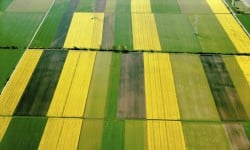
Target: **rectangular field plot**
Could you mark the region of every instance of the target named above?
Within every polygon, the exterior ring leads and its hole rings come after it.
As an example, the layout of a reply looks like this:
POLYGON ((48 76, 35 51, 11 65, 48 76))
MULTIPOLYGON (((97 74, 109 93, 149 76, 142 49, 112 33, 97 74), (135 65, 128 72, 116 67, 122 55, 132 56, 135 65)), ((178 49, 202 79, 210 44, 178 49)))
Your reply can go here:
POLYGON ((64 150, 71 149, 77 149, 77 147, 79 139, 81 129, 82 121, 81 119, 67 118, 68 119, 58 118, 49 118, 48 120, 45 128, 39 145, 39 149, 66 149, 64 150))
POLYGON ((81 48, 89 48, 98 49, 101 47, 102 39, 102 34, 104 17, 104 13, 74 13, 73 19, 72 19, 70 27, 64 44, 64 48, 76 48, 74 47, 81 48))
POLYGON ((250 85, 249 74, 250 76, 249 67, 250 57, 248 56, 223 56, 223 60, 225 64, 233 82, 235 86, 237 92, 248 116, 249 118, 250 116, 250 104, 249 97, 250 85))
POLYGON ((114 44, 114 48, 120 50, 132 50, 133 48, 133 40, 132 23, 131 14, 129 13, 124 14, 116 13, 115 16, 115 29, 114 44))
POLYGON ((16 65, 21 57, 23 53, 23 50, 6 50, 0 49, 0 92, 1 92, 8 80, 12 72, 13 72, 16 65))
POLYGON ((111 148, 116 150, 120 149, 124 149, 125 130, 125 120, 105 120, 104 123, 103 129, 102 142, 101 149, 109 149, 111 148))
POLYGON ((151 4, 151 8, 153 13, 180 13, 180 8, 177 0, 150 0, 151 4))
POLYGON ((82 149, 95 150, 101 149, 103 134, 103 120, 88 119, 84 119, 82 123, 81 131, 78 144, 78 149, 82 149))
POLYGON ((28 83, 37 64, 43 51, 39 50, 27 50, 24 54, 16 67, 15 71, 14 71, 9 80, 6 86, 2 92, 0 98, 0 114, 3 115, 12 115, 14 112, 28 83))
POLYGON ((200 43, 202 48, 202 52, 214 52, 229 53, 236 52, 236 49, 227 34, 214 15, 189 15, 189 18, 193 26, 195 34, 198 38, 200 41, 200 43))
POLYGON ((130 120, 126 120, 125 123, 125 134, 124 149, 127 150, 135 149, 140 150, 144 150, 148 148, 147 145, 147 123, 146 121, 130 120))
POLYGON ((134 13, 136 14, 132 14, 132 22, 133 40, 133 44, 134 50, 161 50, 160 40, 159 39, 157 28, 155 21, 155 17, 154 14, 148 13, 150 14, 143 14, 137 13, 139 14, 134 13))
POLYGON ((143 54, 141 53, 130 53, 126 54, 122 54, 121 76, 120 79, 120 91, 118 108, 117 115, 118 118, 144 118, 146 117, 145 106, 145 94, 144 77, 144 73, 143 54))
POLYGON ((102 41, 101 48, 104 49, 112 49, 114 48, 115 34, 115 14, 113 13, 105 13, 104 20, 103 28, 102 41))
POLYGON ((224 4, 222 0, 206 0, 206 1, 210 8, 213 12, 213 13, 217 14, 220 13, 227 14, 225 13, 229 14, 230 13, 228 9, 225 4, 224 4))
POLYGON ((47 119, 45 118, 24 118, 26 117, 18 118, 15 117, 11 119, 11 120, 4 136, 2 140, 0 145, 0 149, 37 149, 44 130, 46 123, 47 119))
POLYGON ((116 0, 116 4, 115 9, 116 14, 130 14, 131 12, 131 0, 116 0))
POLYGON ((184 137, 183 133, 182 126, 181 122, 173 121, 147 121, 147 129, 148 149, 152 150, 169 149, 185 149, 185 144, 184 137))
POLYGON ((77 12, 95 12, 96 10, 96 2, 99 0, 79 0, 79 2, 76 9, 77 12))
POLYGON ((51 103, 47 114, 49 116, 59 116, 78 117, 82 117, 85 109, 86 101, 93 69, 95 58, 96 52, 87 52, 69 51, 69 53, 65 62, 63 69, 61 73, 60 78, 58 83, 51 103))
POLYGON ((134 13, 150 13, 151 11, 151 7, 150 0, 131 0, 131 12, 134 13))
POLYGON ((96 56, 96 58, 94 66, 90 84, 87 100, 84 116, 87 118, 104 118, 105 116, 105 112, 107 97, 109 91, 108 90, 110 74, 110 70, 112 55, 112 53, 106 52, 98 52, 96 56))
POLYGON ((6 12, 1 16, 0 17, 0 46, 16 47, 21 48, 26 48, 26 47, 29 43, 31 41, 32 37, 36 30, 44 15, 43 13, 14 13, 6 12))
POLYGON ((106 3, 107 0, 79 0, 79 1, 76 11, 79 12, 104 12, 106 3))
POLYGON ((183 120, 219 120, 219 116, 216 108, 212 94, 210 90, 208 82, 200 61, 199 56, 195 55, 173 54, 170 55, 173 72, 174 80, 179 106, 181 118, 183 120))
POLYGON ((144 73, 145 83, 146 105, 146 118, 149 119, 180 119, 180 117, 178 103, 175 90, 174 81, 172 71, 172 69, 169 56, 168 54, 156 54, 144 53, 144 73))
POLYGON ((178 0, 180 7, 182 13, 185 14, 211 14, 213 13, 209 6, 208 5, 206 1, 206 0, 178 0))
POLYGON ((105 110, 105 118, 114 119, 118 118, 117 117, 118 102, 120 89, 120 85, 121 67, 121 53, 112 53, 111 63, 110 68, 110 74, 109 78, 107 98, 105 110))
POLYGON ((13 1, 9 6, 7 9, 8 12, 46 12, 53 3, 53 0, 13 0, 13 1))
POLYGON ((250 52, 250 39, 235 19, 231 14, 218 14, 216 16, 222 26, 230 38, 232 42, 240 53, 246 53, 250 52))
POLYGON ((228 138, 222 124, 220 123, 199 123, 185 122, 183 123, 182 123, 186 144, 187 149, 231 149, 230 144, 228 140, 228 138))
MULTIPOLYGON (((57 40, 55 36, 59 29, 58 26, 59 28, 60 23, 62 23, 63 16, 68 8, 70 3, 70 0, 56 0, 55 4, 53 6, 47 16, 38 32, 35 37, 31 45, 32 48, 50 48, 52 44, 54 44, 56 41, 57 40)), ((59 31, 62 32, 62 31, 63 30, 59 31)), ((65 35, 67 32, 66 30, 66 32, 65 35)))
POLYGON ((201 47, 198 39, 196 35, 195 37, 195 32, 187 16, 186 15, 176 14, 155 14, 156 24, 158 31, 162 51, 175 51, 173 52, 179 51, 183 52, 185 51, 194 52, 201 51, 201 47))

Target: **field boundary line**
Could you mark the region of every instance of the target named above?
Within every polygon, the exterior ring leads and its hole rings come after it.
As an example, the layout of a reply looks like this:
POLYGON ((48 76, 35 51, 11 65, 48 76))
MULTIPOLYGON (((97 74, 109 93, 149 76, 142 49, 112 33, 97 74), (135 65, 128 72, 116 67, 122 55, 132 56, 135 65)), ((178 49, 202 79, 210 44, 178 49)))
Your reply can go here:
POLYGON ((51 9, 55 3, 56 0, 53 0, 53 1, 46 13, 44 17, 43 18, 43 19, 37 28, 31 40, 28 45, 27 44, 26 50, 30 47, 32 43, 35 38, 41 27, 48 15, 51 9))
POLYGON ((229 10, 234 18, 241 27, 246 34, 247 34, 248 38, 250 38, 250 34, 246 29, 239 19, 238 18, 235 13, 227 3, 225 0, 222 0, 223 2, 229 10))

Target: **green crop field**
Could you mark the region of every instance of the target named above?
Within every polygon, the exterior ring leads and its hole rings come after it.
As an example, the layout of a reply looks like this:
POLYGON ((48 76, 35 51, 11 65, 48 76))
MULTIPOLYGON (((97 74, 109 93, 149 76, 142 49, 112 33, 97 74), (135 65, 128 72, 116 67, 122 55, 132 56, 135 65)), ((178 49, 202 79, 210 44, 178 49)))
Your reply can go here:
POLYGON ((212 12, 208 5, 207 6, 206 0, 188 0, 190 1, 182 0, 177 0, 179 3, 180 8, 182 13, 187 14, 212 14, 212 12))
POLYGON ((173 0, 166 0, 168 1, 162 0, 151 0, 150 3, 151 1, 151 6, 152 12, 157 13, 171 13, 176 14, 180 13, 180 8, 178 2, 179 1, 173 0))
POLYGON ((186 15, 176 14, 157 14, 155 15, 156 19, 156 22, 160 39, 162 49, 165 51, 183 51, 196 52, 201 51, 201 47, 198 39, 196 35, 191 23, 186 15), (182 27, 185 26, 185 28, 182 27))
POLYGON ((28 115, 46 115, 51 101, 62 69, 67 53, 67 51, 62 52, 56 51, 44 51, 38 63, 36 68, 33 73, 29 83, 28 84, 15 111, 15 115, 19 115, 23 116, 28 115))
POLYGON ((242 6, 236 5, 230 0, 0 0, 0 150, 30 149, 101 150, 169 150, 175 149, 182 150, 189 149, 193 150, 250 149, 250 103, 249 99, 250 83, 250 39, 247 33, 250 29, 250 18, 246 8, 241 1, 234 1, 242 6))
POLYGON ((228 139, 227 141, 227 137, 224 127, 223 129, 223 124, 219 123, 195 123, 189 122, 191 123, 186 122, 188 123, 183 123, 183 129, 185 137, 186 143, 187 148, 192 149, 202 149, 206 148, 211 149, 230 149, 230 145, 228 139))
POLYGON ((88 118, 104 118, 105 116, 105 108, 107 101, 108 90, 109 82, 110 71, 112 55, 113 54, 109 53, 102 52, 97 54, 95 64, 91 81, 91 83, 87 100, 88 102, 86 105, 85 113, 85 117, 88 118), (102 74, 102 76, 99 75, 102 74))
POLYGON ((250 32, 250 21, 249 23, 250 18, 250 14, 246 15, 247 14, 238 14, 237 16, 238 18, 244 26, 248 32, 249 34, 250 32))
POLYGON ((236 49, 231 41, 223 29, 214 15, 189 15, 189 18, 191 22, 194 29, 194 33, 195 31, 197 35, 199 40, 200 40, 200 44, 203 52, 234 52, 237 50, 236 49))
POLYGON ((34 48, 50 48, 55 39, 55 34, 60 23, 62 19, 62 15, 63 15, 65 10, 68 8, 69 0, 64 0, 60 1, 56 1, 54 5, 46 18, 46 19, 39 30, 39 31, 33 41, 31 47, 34 48))
POLYGON ((5 50, 1 49, 0 52, 0 91, 2 91, 2 90, 9 78, 11 74, 22 55, 23 54, 23 50, 5 50))
POLYGON ((4 137, 0 144, 0 149, 34 149, 38 147, 39 143, 43 133, 44 128, 46 124, 47 119, 45 118, 37 118, 31 117, 33 118, 23 117, 13 117, 11 120, 11 121, 4 137))
POLYGON ((17 47, 22 49, 26 48, 31 40, 36 30, 44 15, 44 13, 22 13, 10 12, 6 12, 1 16, 0 17, 0 44, 1 46, 10 47, 17 47))
POLYGON ((207 79, 201 63, 199 57, 195 55, 182 55, 180 56, 175 54, 171 55, 171 60, 173 68, 173 72, 174 76, 176 91, 179 103, 181 118, 185 120, 219 120, 219 118, 211 91, 210 91, 207 79))

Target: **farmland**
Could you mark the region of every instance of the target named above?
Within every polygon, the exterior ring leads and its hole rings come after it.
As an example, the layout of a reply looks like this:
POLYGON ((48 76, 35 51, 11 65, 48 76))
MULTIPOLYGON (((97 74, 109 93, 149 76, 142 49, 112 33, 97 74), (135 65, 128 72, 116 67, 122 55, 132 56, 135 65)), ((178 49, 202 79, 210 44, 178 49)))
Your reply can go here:
POLYGON ((19 149, 78 149, 97 150, 124 149, 128 150, 195 149, 250 149, 250 108, 249 94, 250 88, 250 55, 249 20, 249 15, 243 5, 239 6, 239 0, 234 5, 231 0, 101 0, 0 0, 0 146, 0 150, 19 149))

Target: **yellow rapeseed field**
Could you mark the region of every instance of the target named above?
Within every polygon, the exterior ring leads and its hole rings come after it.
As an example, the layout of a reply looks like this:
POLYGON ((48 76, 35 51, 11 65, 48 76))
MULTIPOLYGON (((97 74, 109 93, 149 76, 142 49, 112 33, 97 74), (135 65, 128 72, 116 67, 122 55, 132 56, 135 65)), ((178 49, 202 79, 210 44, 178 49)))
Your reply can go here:
POLYGON ((228 35, 232 42, 235 46, 237 48, 238 52, 245 53, 250 52, 250 39, 237 22, 234 17, 230 14, 217 14, 216 16, 220 23, 221 24, 228 35))
POLYGON ((132 14, 132 22, 133 40, 133 45, 135 50, 161 50, 160 42, 157 29, 155 22, 155 19, 154 14, 148 13, 146 14, 132 14))
POLYGON ((0 97, 0 114, 3 115, 11 115, 14 113, 16 106, 17 106, 22 95, 37 64, 41 55, 42 55, 43 50, 26 50, 26 51, 22 57, 16 68, 10 78, 2 93, 0 97))
POLYGON ((39 145, 39 149, 43 149, 46 150, 51 149, 56 149, 58 144, 58 139, 59 141, 60 136, 64 121, 64 119, 60 118, 49 118, 47 121, 46 127, 45 128, 39 145))
POLYGON ((65 105, 63 116, 69 116, 78 117, 82 117, 84 112, 87 96, 90 84, 93 68, 95 60, 96 52, 81 52, 72 83, 68 96, 67 101, 65 105))
POLYGON ((149 119, 179 119, 180 117, 177 99, 175 89, 172 71, 169 55, 167 54, 156 54, 144 53, 145 86, 146 100, 146 118, 149 119))
POLYGON ((77 149, 79 139, 81 131, 82 121, 82 119, 76 119, 72 118, 70 119, 66 119, 64 120, 64 124, 61 132, 60 139, 59 138, 57 149, 62 149, 69 150, 73 149, 71 150, 77 149))
POLYGON ((184 137, 181 123, 178 121, 147 121, 147 129, 148 145, 148 149, 151 150, 174 150, 172 149, 178 150, 182 150, 186 149, 184 137))
POLYGON ((249 85, 250 87, 250 57, 248 56, 236 56, 236 59, 242 71, 245 76, 245 78, 246 78, 249 85))
POLYGON ((78 51, 70 51, 68 55, 65 63, 55 92, 49 110, 47 114, 47 116, 59 116, 78 117, 82 117, 84 112, 85 106, 86 101, 89 88, 93 69, 95 60, 96 52, 78 51))
POLYGON ((100 48, 102 40, 102 34, 104 17, 104 13, 74 13, 73 17, 64 45, 65 48, 75 48, 73 47, 82 48, 93 48, 97 49, 100 48))
POLYGON ((67 98, 71 85, 75 72, 75 71, 78 61, 80 55, 80 51, 69 51, 62 71, 58 82, 57 87, 54 94, 53 98, 48 111, 47 116, 61 116, 63 113, 64 108, 67 98))
MULTIPOLYGON (((236 56, 236 59, 244 75, 246 80, 247 80, 249 87, 250 85, 250 57, 248 56, 236 56)), ((245 98, 244 98, 242 99, 241 100, 241 101, 243 105, 244 106, 246 111, 249 116, 250 116, 250 103, 249 99, 245 98)))
POLYGON ((0 117, 0 144, 2 140, 4 135, 5 135, 5 133, 8 127, 11 120, 11 117, 0 117))
POLYGON ((226 6, 225 5, 222 1, 223 0, 206 0, 208 4, 213 12, 213 13, 217 14, 215 13, 230 13, 226 6))
POLYGON ((66 149, 64 150, 73 149, 77 149, 77 147, 81 130, 81 128, 82 120, 80 119, 66 118, 68 119, 58 118, 49 118, 46 125, 43 135, 40 142, 39 148, 40 150, 57 149, 66 149))
POLYGON ((151 5, 150 0, 131 0, 131 11, 132 13, 139 12, 139 13, 143 12, 143 13, 147 12, 151 12, 151 5))

